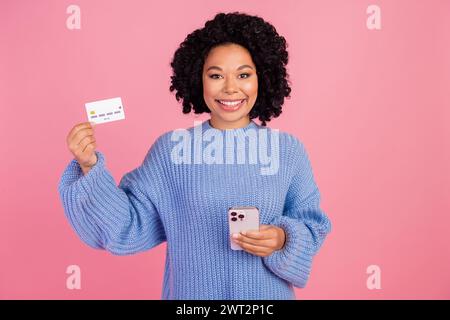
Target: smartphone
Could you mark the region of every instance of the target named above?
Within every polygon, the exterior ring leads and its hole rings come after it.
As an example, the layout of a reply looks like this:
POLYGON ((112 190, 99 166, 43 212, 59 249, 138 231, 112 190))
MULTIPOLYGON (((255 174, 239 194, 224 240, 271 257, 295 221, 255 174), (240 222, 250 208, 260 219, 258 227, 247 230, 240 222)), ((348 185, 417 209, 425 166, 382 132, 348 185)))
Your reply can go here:
POLYGON ((232 233, 238 233, 242 231, 253 230, 259 230, 259 210, 257 207, 249 206, 244 206, 242 207, 232 207, 228 209, 228 217, 230 237, 230 244, 232 250, 243 250, 232 238, 232 233))

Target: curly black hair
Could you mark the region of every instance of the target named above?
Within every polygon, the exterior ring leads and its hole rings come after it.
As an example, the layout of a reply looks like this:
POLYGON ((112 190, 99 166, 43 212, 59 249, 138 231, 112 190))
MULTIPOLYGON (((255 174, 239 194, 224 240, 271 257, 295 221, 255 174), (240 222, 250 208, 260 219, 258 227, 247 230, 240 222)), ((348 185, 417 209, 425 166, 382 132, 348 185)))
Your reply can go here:
POLYGON ((210 50, 218 45, 232 43, 240 45, 247 49, 250 53, 257 70, 258 84, 258 93, 256 102, 249 115, 251 119, 258 117, 264 127, 271 118, 277 118, 282 112, 282 107, 285 97, 290 98, 291 89, 289 85, 288 75, 285 67, 288 62, 287 44, 285 38, 278 34, 274 26, 257 16, 253 16, 237 12, 231 13, 218 13, 213 19, 206 22, 203 28, 196 30, 189 34, 176 51, 171 63, 172 71, 170 91, 176 90, 176 101, 182 100, 183 113, 188 114, 194 109, 194 114, 211 113, 203 98, 202 72, 205 60, 210 50))

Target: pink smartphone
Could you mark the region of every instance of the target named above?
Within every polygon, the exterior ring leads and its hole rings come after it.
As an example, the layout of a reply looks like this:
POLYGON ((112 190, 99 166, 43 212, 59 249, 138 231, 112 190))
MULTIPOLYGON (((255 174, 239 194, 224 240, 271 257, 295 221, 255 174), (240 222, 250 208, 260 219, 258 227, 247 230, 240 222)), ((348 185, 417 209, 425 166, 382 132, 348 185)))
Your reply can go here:
POLYGON ((228 209, 228 217, 230 236, 230 244, 232 250, 243 250, 231 237, 233 233, 238 233, 242 231, 253 230, 259 230, 259 210, 257 207, 249 206, 243 207, 232 207, 228 209))

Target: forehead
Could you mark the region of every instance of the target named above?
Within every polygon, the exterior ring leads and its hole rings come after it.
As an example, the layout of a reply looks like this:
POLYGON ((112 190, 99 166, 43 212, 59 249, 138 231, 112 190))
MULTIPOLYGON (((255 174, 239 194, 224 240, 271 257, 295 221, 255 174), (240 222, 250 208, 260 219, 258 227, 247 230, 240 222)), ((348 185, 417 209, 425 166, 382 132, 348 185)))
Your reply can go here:
POLYGON ((254 66, 251 55, 247 49, 239 45, 235 44, 227 44, 225 45, 221 45, 211 49, 205 61, 205 67, 213 66, 217 66, 225 68, 229 67, 232 68, 245 64, 252 66, 254 66))

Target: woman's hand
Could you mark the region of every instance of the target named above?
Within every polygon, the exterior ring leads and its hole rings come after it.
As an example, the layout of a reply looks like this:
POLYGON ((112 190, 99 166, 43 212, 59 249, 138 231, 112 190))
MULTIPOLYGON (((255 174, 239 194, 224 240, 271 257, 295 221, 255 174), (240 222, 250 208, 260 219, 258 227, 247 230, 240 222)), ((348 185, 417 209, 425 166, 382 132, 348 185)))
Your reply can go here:
POLYGON ((266 257, 270 255, 275 251, 282 249, 284 246, 286 237, 285 233, 283 229, 272 225, 261 225, 259 231, 255 230, 251 230, 237 234, 232 235, 232 239, 240 246, 246 251, 257 256, 266 257))
POLYGON ((94 133, 94 124, 89 122, 85 122, 76 125, 72 128, 68 135, 66 139, 67 145, 71 153, 72 153, 79 164, 84 174, 85 174, 95 165, 97 161, 97 157, 95 152, 96 146, 96 141, 94 133))

